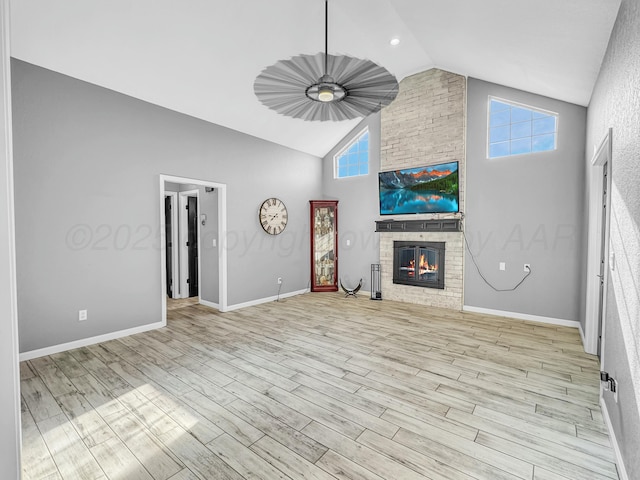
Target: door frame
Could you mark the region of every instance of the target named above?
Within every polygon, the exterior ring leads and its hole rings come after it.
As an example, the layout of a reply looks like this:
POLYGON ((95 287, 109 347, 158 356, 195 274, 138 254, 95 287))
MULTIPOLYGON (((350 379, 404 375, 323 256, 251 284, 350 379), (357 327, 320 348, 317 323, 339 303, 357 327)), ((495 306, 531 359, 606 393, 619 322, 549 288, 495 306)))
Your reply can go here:
POLYGON ((599 319, 599 311, 602 307, 602 336, 600 357, 604 359, 604 345, 606 309, 608 284, 608 272, 610 268, 609 245, 611 211, 612 151, 612 129, 609 129, 599 146, 594 149, 594 153, 589 170, 589 198, 587 264, 585 319, 585 330, 583 334, 583 342, 586 353, 597 355, 599 333, 598 329, 599 319), (605 165, 607 169, 607 214, 603 225, 602 203, 604 192, 603 178, 605 165), (601 252, 604 247, 605 266, 603 284, 603 295, 602 306, 600 307, 600 272, 601 252), (604 243, 602 232, 604 227, 604 243))
POLYGON ((0 275, 0 283, 2 290, 0 297, 0 311, 2 322, 0 340, 0 357, 2 361, 0 368, 0 378, 3 384, 3 390, 0 396, 0 404, 2 408, 0 415, 1 422, 4 427, 0 435, 0 444, 4 447, 0 453, 0 462, 3 466, 5 478, 19 478, 21 470, 21 447, 22 443, 19 356, 16 263, 14 189, 11 103, 10 38, 10 13, 8 0, 0 0, 0 108, 2 112, 0 124, 0 261, 2 268, 0 275))
MULTIPOLYGON (((179 243, 178 234, 178 217, 177 204, 178 192, 165 192, 164 197, 170 197, 171 207, 172 236, 171 240, 172 246, 172 281, 174 297, 172 298, 179 298, 179 276, 178 278, 179 261, 177 251, 178 241, 179 243)), ((165 262, 166 260, 166 254, 165 256, 165 262)))
MULTIPOLYGON (((199 190, 178 191, 179 201, 179 211, 178 215, 179 219, 179 255, 180 273, 179 277, 180 291, 178 298, 189 298, 189 284, 186 282, 189 277, 189 270, 188 249, 187 245, 188 239, 188 216, 186 212, 188 197, 195 197, 197 206, 198 216, 200 212, 200 201, 199 190)), ((198 296, 200 296, 201 275, 200 256, 200 222, 196 222, 198 243, 197 244, 198 266, 198 296)))
POLYGON ((159 174, 159 209, 160 227, 159 231, 160 235, 160 274, 161 317, 163 325, 166 325, 166 309, 167 305, 166 294, 166 253, 163 246, 166 240, 165 235, 164 206, 165 186, 165 182, 195 185, 216 188, 218 193, 218 205, 217 220, 219 244, 218 253, 219 269, 218 267, 219 283, 219 300, 218 309, 222 312, 226 312, 228 308, 227 299, 227 252, 226 248, 227 242, 227 185, 220 183, 198 179, 182 177, 171 175, 159 174))

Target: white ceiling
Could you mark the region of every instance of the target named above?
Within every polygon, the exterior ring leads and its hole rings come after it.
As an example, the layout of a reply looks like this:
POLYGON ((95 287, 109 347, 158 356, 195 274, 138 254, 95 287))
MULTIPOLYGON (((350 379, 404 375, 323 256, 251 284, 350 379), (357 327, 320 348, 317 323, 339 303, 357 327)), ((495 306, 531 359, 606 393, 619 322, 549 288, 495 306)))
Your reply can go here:
MULTIPOLYGON (((253 94, 253 81, 264 67, 299 54, 314 54, 324 49, 324 0, 12 0, 11 5, 12 56, 19 59, 183 113, 318 156, 323 156, 359 122, 307 122, 282 116, 264 107, 253 94)), ((330 0, 329 5, 329 53, 367 58, 387 68, 398 79, 434 67, 587 106, 621 0, 330 0), (391 47, 388 40, 396 35, 402 40, 399 46, 391 47)))

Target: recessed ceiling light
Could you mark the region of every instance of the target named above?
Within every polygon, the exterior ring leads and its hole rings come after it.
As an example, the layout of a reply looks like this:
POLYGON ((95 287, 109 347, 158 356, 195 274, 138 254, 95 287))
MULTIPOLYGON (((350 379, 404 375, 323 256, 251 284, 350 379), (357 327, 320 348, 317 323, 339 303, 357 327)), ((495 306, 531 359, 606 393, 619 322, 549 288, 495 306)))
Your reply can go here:
POLYGON ((400 44, 400 39, 396 37, 395 37, 391 39, 389 43, 393 46, 396 46, 400 44))

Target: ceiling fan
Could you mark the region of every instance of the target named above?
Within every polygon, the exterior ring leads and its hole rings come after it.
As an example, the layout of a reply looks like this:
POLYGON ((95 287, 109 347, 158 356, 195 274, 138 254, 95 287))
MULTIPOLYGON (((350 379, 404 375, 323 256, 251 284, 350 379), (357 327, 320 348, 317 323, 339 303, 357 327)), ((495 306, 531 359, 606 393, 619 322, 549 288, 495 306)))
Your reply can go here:
POLYGON ((344 55, 335 56, 328 53, 328 0, 325 0, 325 51, 314 55, 301 54, 286 60, 281 60, 263 70, 254 81, 254 91, 259 100, 266 106, 280 114, 309 121, 342 121, 366 116, 376 112, 393 101, 398 94, 398 83, 395 77, 383 67, 369 60, 360 59, 344 55))

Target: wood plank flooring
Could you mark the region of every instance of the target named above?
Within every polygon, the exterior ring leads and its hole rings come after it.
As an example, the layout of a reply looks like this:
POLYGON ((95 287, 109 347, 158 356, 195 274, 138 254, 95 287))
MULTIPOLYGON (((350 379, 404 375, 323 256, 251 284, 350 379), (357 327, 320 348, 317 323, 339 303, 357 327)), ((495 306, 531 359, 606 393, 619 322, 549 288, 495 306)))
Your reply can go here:
POLYGON ((199 305, 171 304, 166 328, 28 361, 22 363, 23 479, 139 479, 184 480, 204 479, 415 480, 525 479, 529 480, 618 479, 617 470, 598 403, 598 359, 584 353, 578 332, 574 329, 387 301, 370 301, 366 296, 344 298, 343 294, 321 293, 304 295, 223 314, 199 305))

